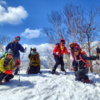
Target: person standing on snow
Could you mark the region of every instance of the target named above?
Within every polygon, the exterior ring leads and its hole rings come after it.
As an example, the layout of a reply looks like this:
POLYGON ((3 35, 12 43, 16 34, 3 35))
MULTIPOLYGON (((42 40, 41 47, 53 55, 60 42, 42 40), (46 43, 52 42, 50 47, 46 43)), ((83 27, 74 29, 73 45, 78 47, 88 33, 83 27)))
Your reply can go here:
POLYGON ((14 77, 13 72, 19 66, 20 63, 19 62, 16 62, 16 66, 14 67, 13 54, 14 54, 13 51, 10 49, 8 50, 8 52, 7 52, 7 56, 2 58, 0 61, 0 84, 2 84, 2 80, 4 79, 4 82, 9 82, 11 78, 12 79, 14 77), (5 76, 7 76, 6 78, 5 76), (14 67, 14 68, 13 67, 14 67), (4 78, 5 78, 5 79, 4 78))
POLYGON ((65 53, 67 56, 68 53, 67 48, 65 46, 65 40, 63 39, 61 39, 60 43, 58 43, 55 47, 53 51, 54 57, 56 64, 55 64, 53 69, 52 70, 52 74, 55 74, 56 73, 56 69, 59 64, 61 64, 61 71, 62 71, 66 72, 64 68, 63 54, 65 53))
POLYGON ((73 52, 74 56, 73 67, 75 71, 75 78, 76 76, 75 80, 80 81, 84 80, 83 81, 83 82, 88 83, 93 83, 91 82, 90 81, 87 75, 85 74, 87 74, 89 70, 89 66, 85 65, 87 64, 87 60, 94 60, 99 59, 98 56, 94 56, 88 57, 85 55, 81 54, 80 50, 78 49, 80 48, 74 48, 73 52))
MULTIPOLYGON (((7 52, 9 48, 10 49, 14 52, 14 55, 13 58, 15 64, 17 60, 20 59, 20 55, 19 51, 24 52, 26 52, 22 45, 20 43, 19 45, 20 37, 18 36, 16 36, 15 39, 16 40, 10 43, 6 46, 6 50, 7 52)), ((19 70, 19 66, 15 71, 15 73, 13 74, 17 75, 19 70)))
POLYGON ((32 54, 29 54, 28 58, 30 59, 30 64, 29 62, 30 66, 27 71, 28 74, 35 74, 40 73, 40 67, 41 63, 40 65, 40 59, 39 54, 36 50, 36 48, 31 49, 34 50, 30 53, 32 54))

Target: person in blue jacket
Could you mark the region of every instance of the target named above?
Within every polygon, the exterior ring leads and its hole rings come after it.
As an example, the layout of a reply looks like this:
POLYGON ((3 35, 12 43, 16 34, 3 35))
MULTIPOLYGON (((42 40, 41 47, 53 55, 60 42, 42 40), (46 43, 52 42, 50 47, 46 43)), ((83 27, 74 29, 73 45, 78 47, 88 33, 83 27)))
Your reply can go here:
POLYGON ((100 58, 97 56, 92 56, 88 57, 85 55, 81 54, 80 50, 77 48, 76 47, 73 51, 74 56, 73 67, 75 71, 75 80, 80 81, 82 81, 86 83, 92 83, 92 81, 90 81, 87 75, 85 74, 87 74, 89 70, 88 66, 86 66, 87 62, 87 60, 95 60, 100 58))
MULTIPOLYGON (((19 51, 24 53, 25 51, 25 50, 21 44, 18 42, 20 41, 20 37, 18 36, 16 36, 15 39, 16 40, 10 43, 6 46, 6 50, 7 52, 9 48, 10 49, 14 52, 14 55, 13 58, 15 64, 17 60, 18 61, 19 58, 20 60, 20 55, 19 51)), ((19 67, 16 68, 18 69, 16 69, 14 74, 17 75, 19 70, 19 67)))

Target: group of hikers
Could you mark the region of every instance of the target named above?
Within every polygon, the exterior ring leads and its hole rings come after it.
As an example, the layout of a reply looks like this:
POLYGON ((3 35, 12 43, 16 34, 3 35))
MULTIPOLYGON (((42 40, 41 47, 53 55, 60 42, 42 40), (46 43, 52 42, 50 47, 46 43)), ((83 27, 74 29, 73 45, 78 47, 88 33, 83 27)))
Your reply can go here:
MULTIPOLYGON (((18 36, 16 36, 14 41, 10 43, 6 46, 6 54, 5 52, 4 56, 1 56, 0 63, 0 84, 4 83, 1 81, 3 80, 4 82, 8 82, 15 76, 13 75, 18 75, 19 67, 20 63, 21 65, 20 55, 19 51, 25 53, 26 51, 23 46, 19 43, 20 39, 20 37, 18 36)), ((75 80, 80 81, 82 81, 86 83, 89 83, 90 81, 87 75, 87 74, 89 71, 90 63, 89 65, 89 60, 95 60, 100 58, 98 56, 94 56, 88 57, 87 56, 84 50, 83 52, 79 45, 75 42, 73 43, 69 43, 70 49, 70 54, 72 55, 73 59, 72 66, 75 72, 75 80)), ((64 67, 64 63, 63 58, 64 52, 67 56, 69 53, 66 46, 65 45, 66 41, 63 39, 61 39, 60 43, 56 44, 56 45, 53 51, 54 58, 55 60, 55 64, 51 72, 52 74, 56 74, 56 70, 59 64, 61 65, 61 71, 65 72, 66 73, 67 73, 64 67)), ((41 64, 39 54, 37 51, 38 50, 34 47, 35 48, 31 49, 30 54, 29 53, 28 57, 30 61, 29 62, 29 66, 27 70, 27 74, 34 74, 41 73, 40 70, 41 64)))

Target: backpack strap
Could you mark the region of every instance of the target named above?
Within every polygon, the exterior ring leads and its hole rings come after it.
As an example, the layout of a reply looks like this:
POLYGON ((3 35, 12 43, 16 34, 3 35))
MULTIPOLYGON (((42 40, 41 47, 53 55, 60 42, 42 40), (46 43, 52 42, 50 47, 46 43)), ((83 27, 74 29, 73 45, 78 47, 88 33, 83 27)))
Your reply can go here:
POLYGON ((86 63, 86 61, 81 57, 83 56, 79 55, 80 60, 81 60, 86 63))

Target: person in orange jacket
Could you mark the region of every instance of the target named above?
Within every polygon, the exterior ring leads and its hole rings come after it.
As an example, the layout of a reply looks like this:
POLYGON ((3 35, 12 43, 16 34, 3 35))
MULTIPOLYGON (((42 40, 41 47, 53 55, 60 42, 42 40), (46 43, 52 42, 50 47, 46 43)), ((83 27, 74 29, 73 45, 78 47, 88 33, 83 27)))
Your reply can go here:
POLYGON ((65 53, 67 56, 68 53, 67 48, 65 46, 65 40, 63 39, 61 39, 60 43, 56 44, 56 45, 53 51, 54 57, 56 64, 55 64, 53 69, 52 70, 52 74, 55 74, 56 73, 56 69, 59 64, 61 64, 61 71, 62 71, 66 72, 64 68, 63 54, 65 53))

